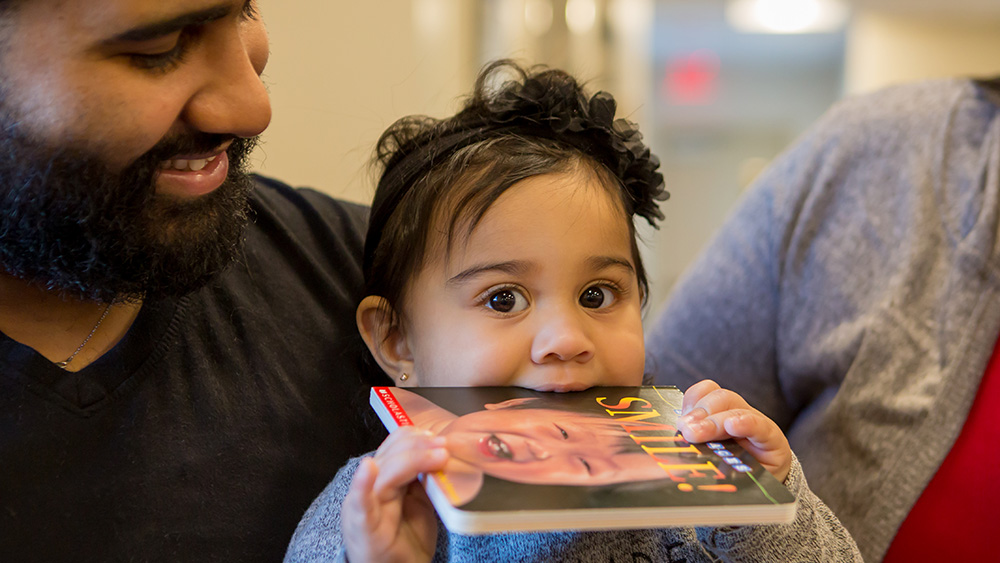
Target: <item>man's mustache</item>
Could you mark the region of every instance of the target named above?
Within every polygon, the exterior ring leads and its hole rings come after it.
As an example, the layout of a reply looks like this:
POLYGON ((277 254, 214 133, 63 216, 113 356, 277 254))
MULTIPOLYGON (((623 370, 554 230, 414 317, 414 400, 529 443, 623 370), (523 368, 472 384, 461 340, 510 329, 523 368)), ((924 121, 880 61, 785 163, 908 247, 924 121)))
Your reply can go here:
POLYGON ((132 166, 153 166, 178 155, 206 153, 219 148, 229 141, 234 141, 236 137, 229 135, 194 132, 165 138, 148 151, 138 158, 132 166))

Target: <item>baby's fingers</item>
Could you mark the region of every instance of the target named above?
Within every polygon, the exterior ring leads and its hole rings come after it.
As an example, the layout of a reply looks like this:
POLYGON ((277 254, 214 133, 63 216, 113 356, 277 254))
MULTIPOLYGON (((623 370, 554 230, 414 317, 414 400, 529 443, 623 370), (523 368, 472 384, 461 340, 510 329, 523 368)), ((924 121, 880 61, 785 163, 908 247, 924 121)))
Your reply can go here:
POLYGON ((727 418, 724 423, 725 430, 732 436, 738 439, 741 445, 748 451, 770 472, 782 483, 787 476, 791 466, 791 451, 787 439, 775 422, 757 411, 753 411, 727 418))
POLYGON ((699 407, 686 415, 682 415, 678 421, 678 428, 687 441, 696 443, 731 438, 740 438, 745 436, 732 434, 728 425, 735 425, 739 428, 743 428, 752 423, 747 421, 735 422, 744 418, 752 419, 754 414, 760 414, 749 408, 741 408, 726 410, 710 415, 706 410, 699 407))
POLYGON ((387 502, 403 495, 408 485, 414 481, 419 474, 442 469, 448 458, 444 438, 430 436, 412 427, 402 427, 390 435, 376 453, 375 461, 378 466, 378 473, 373 489, 379 501, 387 502))
POLYGON ((714 381, 704 380, 693 385, 684 393, 682 405, 682 419, 688 423, 710 416, 732 410, 752 408, 738 393, 720 387, 714 381))
POLYGON ((370 534, 376 529, 381 517, 380 505, 375 501, 373 488, 378 472, 377 466, 372 459, 367 457, 362 459, 350 485, 348 494, 345 498, 342 513, 343 524, 346 537, 370 534))
POLYGON ((709 394, 722 388, 712 380, 705 379, 690 386, 683 394, 682 407, 681 414, 689 414, 701 400, 709 394))
POLYGON ((767 417, 752 408, 729 410, 692 420, 690 415, 683 416, 679 421, 678 428, 688 442, 701 442, 733 438, 780 481, 784 481, 790 469, 791 463, 791 451, 786 438, 777 425, 767 417))
POLYGON ((725 431, 734 438, 746 438, 749 444, 753 446, 757 452, 765 452, 776 451, 788 448, 787 440, 781 430, 773 421, 756 411, 732 411, 730 415, 725 418, 723 424, 725 431))
POLYGON ((678 420, 678 429, 688 441, 700 442, 730 438, 743 438, 748 437, 759 431, 766 431, 759 424, 768 423, 778 430, 775 424, 753 408, 737 393, 720 387, 712 380, 704 380, 691 386, 685 393, 681 416, 678 420), (733 429, 740 429, 739 433, 732 433, 733 429))

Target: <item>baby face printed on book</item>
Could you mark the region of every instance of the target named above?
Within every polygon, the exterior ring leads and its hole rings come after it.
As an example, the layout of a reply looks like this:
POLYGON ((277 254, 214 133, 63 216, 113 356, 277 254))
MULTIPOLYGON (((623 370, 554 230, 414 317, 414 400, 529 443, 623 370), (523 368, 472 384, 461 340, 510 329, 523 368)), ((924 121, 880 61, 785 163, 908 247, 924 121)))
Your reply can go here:
POLYGON ((531 407, 529 398, 524 405, 486 405, 487 410, 470 413, 456 418, 438 434, 447 438, 447 448, 452 456, 490 475, 510 481, 535 484, 553 484, 591 486, 663 478, 663 471, 649 455, 635 451, 634 444, 619 426, 597 417, 581 413, 531 407))
POLYGON ((642 297, 637 280, 627 216, 615 196, 586 169, 566 173, 539 175, 522 180, 503 193, 489 208, 468 236, 456 236, 449 249, 442 227, 431 234, 425 266, 408 285, 403 308, 402 339, 396 343, 397 369, 410 375, 402 385, 439 386, 520 386, 543 391, 572 391, 599 385, 639 385, 643 376, 644 356, 641 311, 642 297))

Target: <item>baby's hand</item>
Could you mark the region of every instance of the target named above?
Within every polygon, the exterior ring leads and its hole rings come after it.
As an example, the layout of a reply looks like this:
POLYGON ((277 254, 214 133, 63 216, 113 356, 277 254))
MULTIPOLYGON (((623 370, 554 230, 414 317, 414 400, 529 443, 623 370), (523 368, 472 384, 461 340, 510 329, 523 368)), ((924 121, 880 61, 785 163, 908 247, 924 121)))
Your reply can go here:
POLYGON ((734 392, 723 389, 712 380, 703 380, 693 385, 684 393, 681 416, 678 420, 678 428, 686 440, 697 443, 733 437, 782 483, 787 476, 791 465, 791 450, 786 438, 776 423, 752 407, 739 395, 734 392))
POLYGON ((443 469, 448 456, 444 438, 431 436, 413 427, 401 427, 389 435, 372 458, 363 459, 354 477, 341 510, 342 530, 347 557, 352 563, 375 562, 403 562, 430 561, 434 554, 437 535, 437 525, 434 509, 417 479, 419 474, 443 469))

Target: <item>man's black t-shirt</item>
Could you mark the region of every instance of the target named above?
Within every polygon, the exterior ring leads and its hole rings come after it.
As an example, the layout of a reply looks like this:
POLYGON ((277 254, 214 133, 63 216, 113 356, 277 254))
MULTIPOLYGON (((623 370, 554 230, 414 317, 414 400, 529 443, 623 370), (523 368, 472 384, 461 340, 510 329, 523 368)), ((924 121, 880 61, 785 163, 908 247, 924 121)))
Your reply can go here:
POLYGON ((126 337, 109 353, 76 374, 63 371, 32 350, 0 334, 0 561, 280 561, 300 516, 348 457, 375 448, 383 436, 365 424, 368 386, 382 382, 365 380, 359 365, 362 344, 353 320, 363 285, 360 263, 367 208, 337 201, 308 190, 295 190, 272 180, 258 178, 245 247, 234 264, 208 286, 183 298, 145 303, 126 337))

